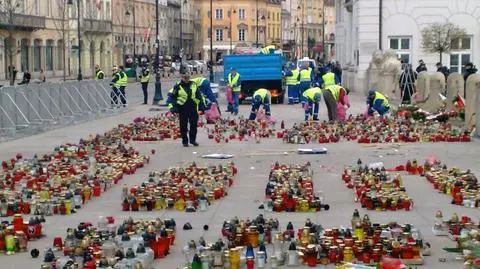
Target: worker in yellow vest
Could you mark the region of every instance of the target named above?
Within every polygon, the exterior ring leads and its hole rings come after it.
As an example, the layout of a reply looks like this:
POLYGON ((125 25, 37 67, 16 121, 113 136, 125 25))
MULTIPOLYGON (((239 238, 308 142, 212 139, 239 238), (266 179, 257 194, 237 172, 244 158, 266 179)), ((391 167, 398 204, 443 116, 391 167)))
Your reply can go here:
POLYGON ((285 82, 287 86, 288 96, 288 104, 292 105, 299 102, 299 89, 300 80, 299 82, 300 76, 300 71, 296 68, 294 64, 290 65, 290 70, 286 72, 285 77, 285 82))
POLYGON ((143 104, 147 104, 148 98, 148 85, 151 79, 151 75, 149 69, 145 67, 141 69, 143 70, 142 71, 139 77, 143 93, 144 99, 144 100, 143 104))
POLYGON ((327 67, 325 74, 322 75, 318 80, 320 81, 316 82, 324 89, 329 86, 333 85, 337 85, 340 83, 340 79, 328 68, 327 67))
POLYGON ((95 68, 95 79, 97 80, 101 80, 105 78, 105 74, 101 69, 99 65, 96 65, 95 68))
POLYGON ((321 101, 322 91, 319 87, 312 87, 308 89, 303 93, 304 100, 305 99, 306 100, 306 104, 304 108, 305 110, 305 121, 309 120, 310 117, 313 116, 313 120, 316 121, 318 120, 318 114, 320 102, 321 101))
POLYGON ((334 85, 327 86, 323 91, 323 95, 325 102, 327 108, 329 121, 336 121, 337 119, 337 104, 340 103, 344 105, 349 107, 350 105, 345 98, 346 95, 348 95, 348 91, 346 89, 339 85, 334 84, 334 85))
POLYGON ((198 119, 199 117, 199 110, 201 112, 205 111, 205 102, 204 98, 193 81, 191 81, 188 72, 182 73, 182 80, 174 86, 169 92, 167 100, 167 105, 173 115, 174 114, 179 113, 179 119, 180 131, 182 138, 182 144, 184 147, 188 147, 189 143, 194 146, 200 146, 196 140, 198 119))
POLYGON ((389 104, 388 97, 384 95, 379 91, 377 91, 373 89, 370 89, 368 93, 367 99, 368 111, 368 115, 373 115, 375 111, 379 113, 380 116, 382 116, 388 112, 390 107, 389 104))
POLYGON ((237 116, 238 112, 239 102, 239 97, 241 89, 241 79, 240 75, 233 67, 227 77, 227 82, 228 86, 232 88, 232 95, 233 103, 231 104, 229 103, 227 108, 227 112, 230 112, 237 116))
POLYGON ((261 50, 261 54, 267 55, 270 54, 274 54, 276 49, 276 46, 274 45, 270 45, 265 47, 261 50))
POLYGON ((121 102, 124 106, 126 105, 125 88, 126 84, 127 86, 128 80, 127 76, 123 71, 123 67, 114 67, 113 70, 113 76, 112 80, 110 84, 112 86, 112 90, 111 95, 112 104, 117 105, 118 105, 118 98, 120 98, 121 102))
POLYGON ((207 106, 208 108, 209 104, 217 103, 216 97, 215 96, 212 90, 210 85, 210 81, 203 77, 199 77, 191 79, 196 85, 198 89, 202 94, 204 96, 208 99, 205 100, 208 102, 207 106))
POLYGON ((119 72, 120 78, 119 83, 120 89, 119 87, 120 93, 120 99, 123 106, 125 107, 127 106, 126 91, 125 92, 126 87, 128 84, 128 77, 126 73, 124 72, 124 68, 125 67, 121 66, 119 68, 119 72))
POLYGON ((302 66, 300 70, 299 81, 300 81, 299 88, 299 92, 300 100, 303 108, 306 101, 303 97, 303 92, 310 88, 312 80, 312 73, 313 75, 312 69, 308 66, 302 66))
POLYGON ((271 116, 270 106, 271 100, 271 95, 270 93, 267 89, 261 88, 254 92, 252 102, 252 106, 249 118, 249 120, 255 120, 256 118, 256 114, 262 104, 263 104, 263 109, 265 110, 265 114, 267 117, 271 116))

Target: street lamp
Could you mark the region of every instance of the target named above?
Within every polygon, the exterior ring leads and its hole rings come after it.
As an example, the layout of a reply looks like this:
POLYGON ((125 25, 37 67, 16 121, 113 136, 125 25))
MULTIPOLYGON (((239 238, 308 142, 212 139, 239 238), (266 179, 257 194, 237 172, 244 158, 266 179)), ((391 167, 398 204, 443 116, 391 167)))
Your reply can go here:
MULTIPOLYGON (((136 72, 137 64, 136 66, 137 61, 136 54, 136 25, 135 12, 136 6, 135 1, 132 6, 133 24, 133 66, 135 78, 136 82, 137 80, 136 72)), ((127 9, 125 13, 125 16, 130 17, 131 14, 130 13, 128 9, 127 9)))
MULTIPOLYGON (((302 45, 301 52, 301 57, 305 56, 304 55, 304 22, 304 8, 303 1, 301 1, 299 6, 297 8, 299 11, 301 8, 301 15, 302 19, 301 24, 301 36, 302 34, 301 41, 301 47, 302 45)), ((298 17, 297 20, 298 21, 299 21, 298 17)))
MULTIPOLYGON (((81 44, 80 40, 81 36, 80 27, 80 0, 77 0, 77 29, 78 49, 78 71, 77 80, 81 81, 83 79, 82 75, 81 60, 81 44)), ((73 0, 68 0, 67 4, 73 6, 73 0)))
POLYGON ((159 0, 155 0, 155 10, 156 32, 155 44, 156 48, 156 55, 154 63, 155 67, 155 92, 153 100, 153 105, 158 105, 159 101, 163 100, 162 92, 161 91, 160 70, 160 60, 159 62, 160 54, 160 49, 159 28, 159 0))
POLYGON ((180 50, 179 54, 180 58, 180 71, 181 73, 184 72, 183 56, 184 52, 183 45, 183 27, 182 8, 182 3, 185 4, 187 4, 187 0, 182 0, 184 1, 180 1, 180 50))
POLYGON ((228 11, 228 15, 230 20, 229 30, 230 38, 230 54, 232 54, 233 48, 233 43, 232 38, 233 40, 232 22, 232 13, 235 14, 236 14, 236 9, 230 8, 229 13, 228 11))

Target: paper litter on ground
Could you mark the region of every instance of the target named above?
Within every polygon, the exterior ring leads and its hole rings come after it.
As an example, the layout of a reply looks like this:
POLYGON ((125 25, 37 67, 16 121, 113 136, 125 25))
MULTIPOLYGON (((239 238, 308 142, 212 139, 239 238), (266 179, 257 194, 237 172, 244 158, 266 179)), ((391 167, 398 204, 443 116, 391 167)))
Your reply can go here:
POLYGON ((297 152, 300 154, 326 154, 328 150, 326 149, 328 148, 299 148, 297 152))
POLYGON ((213 159, 229 159, 234 157, 234 155, 228 154, 220 154, 214 153, 216 154, 212 154, 202 155, 202 158, 213 159))

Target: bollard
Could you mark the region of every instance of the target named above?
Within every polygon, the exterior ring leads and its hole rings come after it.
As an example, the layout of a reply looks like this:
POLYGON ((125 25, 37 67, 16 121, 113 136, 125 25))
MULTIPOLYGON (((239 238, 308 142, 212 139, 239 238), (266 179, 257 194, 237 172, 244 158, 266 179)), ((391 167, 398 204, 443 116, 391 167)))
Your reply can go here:
POLYGON ((429 75, 429 82, 428 95, 424 103, 419 104, 420 108, 430 112, 435 112, 443 106, 444 102, 440 96, 440 94, 444 95, 443 94, 445 87, 445 78, 443 74, 439 72, 434 73, 429 75))
POLYGON ((478 107, 479 109, 479 104, 477 100, 479 97, 478 91, 480 90, 480 74, 471 74, 467 80, 466 87, 466 93, 467 97, 465 100, 465 120, 466 128, 472 128, 476 123, 476 118, 478 118, 477 113, 478 107))
POLYGON ((459 93, 463 98, 464 90, 464 82, 463 75, 461 74, 455 73, 449 75, 447 81, 447 99, 446 101, 447 111, 449 111, 453 110, 454 106, 453 101, 457 96, 459 93))
POLYGON ((428 97, 429 96, 430 78, 429 74, 425 71, 424 72, 420 72, 418 76, 416 89, 417 89, 416 95, 413 101, 416 103, 420 102, 424 102, 428 97))

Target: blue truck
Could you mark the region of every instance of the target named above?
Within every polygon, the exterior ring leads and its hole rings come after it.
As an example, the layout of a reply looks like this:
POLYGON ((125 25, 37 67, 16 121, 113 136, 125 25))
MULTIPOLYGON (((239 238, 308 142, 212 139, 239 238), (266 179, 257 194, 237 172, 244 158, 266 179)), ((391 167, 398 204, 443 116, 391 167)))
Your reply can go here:
POLYGON ((285 57, 279 54, 271 54, 267 55, 259 54, 240 54, 236 55, 226 55, 223 57, 224 77, 226 83, 228 81, 227 77, 231 69, 235 68, 237 72, 241 75, 241 93, 239 98, 241 102, 252 96, 255 91, 260 88, 268 89, 271 93, 272 99, 272 103, 283 103, 285 93, 285 89, 283 81, 283 67, 285 63, 285 57))

